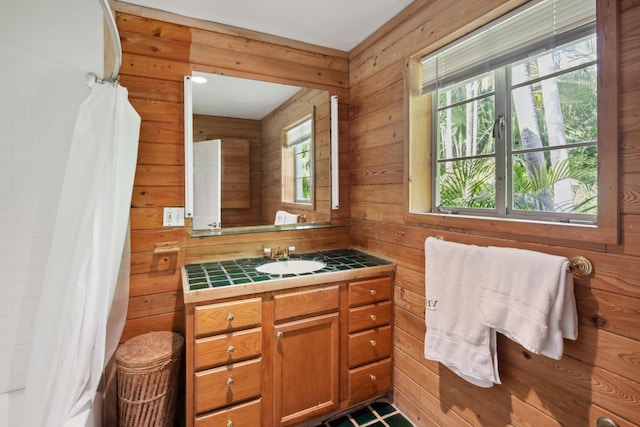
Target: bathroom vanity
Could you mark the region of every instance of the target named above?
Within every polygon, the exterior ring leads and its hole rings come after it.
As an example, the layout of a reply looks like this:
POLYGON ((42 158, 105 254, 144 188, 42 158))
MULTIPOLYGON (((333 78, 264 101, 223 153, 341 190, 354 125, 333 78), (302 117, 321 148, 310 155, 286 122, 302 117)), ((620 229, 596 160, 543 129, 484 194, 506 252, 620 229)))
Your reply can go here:
POLYGON ((270 274, 261 273, 257 268, 266 263, 284 261, 264 258, 252 258, 187 265, 181 270, 186 314, 186 426, 225 426, 229 427, 282 426, 295 425, 330 414, 389 392, 392 387, 392 299, 395 264, 353 249, 343 249, 289 256, 293 259, 321 261, 324 267, 313 272, 270 274))

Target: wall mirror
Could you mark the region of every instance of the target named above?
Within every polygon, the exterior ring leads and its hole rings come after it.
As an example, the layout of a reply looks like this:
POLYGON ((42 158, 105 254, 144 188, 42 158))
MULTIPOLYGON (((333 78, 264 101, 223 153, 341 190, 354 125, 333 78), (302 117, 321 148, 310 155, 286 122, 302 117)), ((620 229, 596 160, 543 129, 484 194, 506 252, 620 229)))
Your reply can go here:
POLYGON ((331 184, 337 187, 337 119, 332 121, 337 100, 326 91, 315 89, 193 71, 185 80, 185 215, 193 218, 194 235, 215 235, 242 232, 270 231, 281 229, 327 226, 330 222, 332 206, 338 207, 331 184), (298 205, 282 202, 283 178, 283 136, 286 129, 310 114, 313 118, 313 202, 298 205), (214 170, 204 175, 198 171, 206 162, 198 157, 216 150, 217 145, 219 151, 212 166, 214 170), (284 211, 295 219, 283 225, 275 220, 282 217, 284 211), (203 210, 212 215, 206 219, 196 218, 203 210), (336 178, 332 179, 332 153, 335 153, 334 165, 336 178), (205 209, 202 204, 203 196, 211 205, 205 209), (212 148, 201 149, 204 144, 212 144, 212 148))

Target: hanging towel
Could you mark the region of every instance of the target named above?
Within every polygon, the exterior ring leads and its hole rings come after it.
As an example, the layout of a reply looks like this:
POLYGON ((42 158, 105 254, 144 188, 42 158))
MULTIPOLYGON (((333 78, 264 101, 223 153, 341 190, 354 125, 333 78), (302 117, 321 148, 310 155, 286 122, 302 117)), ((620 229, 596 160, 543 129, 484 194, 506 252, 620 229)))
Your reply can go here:
POLYGON ((488 247, 485 253, 483 286, 480 305, 482 321, 488 326, 494 328, 535 354, 541 354, 559 360, 563 352, 563 338, 577 340, 578 330, 577 314, 572 276, 569 271, 569 263, 566 258, 533 251, 509 248, 488 247))
POLYGON ((440 362, 469 382, 482 387, 490 387, 494 384, 500 384, 495 351, 496 333, 480 321, 478 304, 481 292, 483 248, 445 241, 429 237, 425 243, 425 263, 426 309, 425 313, 426 329, 424 353, 425 358, 440 362))
POLYGON ((275 223, 275 225, 292 224, 298 223, 299 221, 299 215, 288 213, 290 212, 280 210, 276 212, 275 223))

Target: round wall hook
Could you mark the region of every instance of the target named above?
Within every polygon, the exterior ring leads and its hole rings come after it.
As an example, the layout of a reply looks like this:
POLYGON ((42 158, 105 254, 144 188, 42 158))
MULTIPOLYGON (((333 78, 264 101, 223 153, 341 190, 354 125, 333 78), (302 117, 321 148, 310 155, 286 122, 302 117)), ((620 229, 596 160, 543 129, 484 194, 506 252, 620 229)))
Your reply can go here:
POLYGON ((570 270, 573 275, 577 277, 586 277, 590 276, 593 272, 593 265, 586 257, 578 255, 570 259, 570 270))
POLYGON ((607 417, 600 417, 597 419, 596 426, 599 427, 619 427, 619 425, 613 420, 607 417))

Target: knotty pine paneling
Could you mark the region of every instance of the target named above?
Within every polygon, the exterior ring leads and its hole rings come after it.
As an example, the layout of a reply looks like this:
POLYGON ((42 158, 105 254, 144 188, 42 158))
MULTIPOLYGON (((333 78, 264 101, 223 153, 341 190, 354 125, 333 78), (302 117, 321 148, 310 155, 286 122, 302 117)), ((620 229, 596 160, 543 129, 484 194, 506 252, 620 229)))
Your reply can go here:
MULTIPOLYGON (((110 3, 115 12, 123 50, 123 60, 120 76, 120 83, 128 89, 130 101, 141 117, 140 145, 131 206, 132 250, 129 313, 122 340, 150 331, 159 330, 184 331, 184 312, 179 270, 185 263, 248 256, 261 256, 264 246, 296 246, 300 252, 344 247, 348 246, 348 229, 343 227, 295 232, 256 234, 241 236, 190 239, 191 220, 186 218, 184 227, 164 228, 162 224, 163 208, 184 206, 184 164, 183 77, 195 69, 235 76, 310 87, 338 95, 340 102, 341 169, 340 174, 343 185, 341 210, 329 212, 337 220, 345 223, 349 219, 348 188, 348 148, 349 66, 347 53, 188 18, 114 1, 110 3), (180 247, 179 252, 168 254, 154 254, 157 243, 180 247)), ((251 147, 257 154, 251 157, 251 194, 254 199, 261 194, 261 171, 264 163, 260 151, 261 130, 255 128, 238 133, 238 123, 227 124, 216 123, 219 138, 242 138, 250 141, 251 147)), ((258 222, 261 216, 259 203, 254 211, 234 209, 241 222, 258 222)), ((322 169, 328 171, 329 160, 328 140, 320 140, 317 155, 322 169)), ((320 203, 327 206, 329 198, 329 179, 325 178, 317 182, 320 203)), ((329 128, 328 105, 318 109, 319 129, 329 128)), ((209 132, 204 128, 195 128, 204 138, 209 132)))
MULTIPOLYGON (((345 202, 332 218, 353 218, 349 239, 357 246, 398 262, 394 337, 397 362, 394 372, 396 404, 420 425, 508 425, 593 425, 598 415, 612 416, 622 427, 639 423, 638 416, 632 409, 638 402, 638 373, 637 304, 640 294, 640 258, 635 182, 640 166, 640 130, 637 68, 640 44, 635 34, 640 7, 632 0, 619 0, 621 101, 620 143, 623 196, 620 201, 622 216, 621 245, 573 244, 547 235, 529 243, 482 231, 471 235, 440 227, 436 229, 405 223, 403 203, 372 196, 368 190, 396 191, 404 180, 404 59, 423 47, 440 45, 524 2, 495 0, 480 3, 467 0, 456 3, 419 1, 351 52, 349 61, 302 49, 298 43, 293 50, 265 40, 263 34, 247 41, 244 35, 192 28, 118 12, 118 24, 127 36, 123 43, 126 57, 121 80, 129 88, 133 103, 143 111, 141 139, 145 144, 143 156, 149 164, 139 164, 136 188, 154 188, 157 194, 164 188, 179 188, 181 168, 166 167, 164 176, 151 166, 166 162, 171 154, 149 152, 146 144, 182 144, 181 105, 182 75, 194 66, 207 71, 229 72, 240 77, 256 77, 329 89, 340 95, 341 179, 351 184, 341 188, 341 200, 356 202, 351 210, 345 202), (484 394, 467 385, 445 369, 421 357, 424 335, 423 307, 419 305, 424 292, 424 238, 439 234, 448 240, 485 245, 514 246, 567 256, 583 253, 593 261, 596 271, 594 277, 577 281, 581 322, 579 340, 567 343, 564 359, 558 362, 539 356, 524 354, 521 347, 507 342, 499 352, 503 384, 491 392, 493 411, 484 410, 484 394), (242 55, 224 54, 220 62, 200 54, 227 48, 242 55), (193 37, 207 47, 198 49, 198 64, 187 55, 193 37), (598 328, 587 320, 596 313, 614 324, 598 328), (328 70, 323 76, 310 76, 307 66, 321 73, 328 70), (292 68, 282 65, 299 62, 306 65, 292 68), (171 120, 158 110, 170 111, 171 120), (460 396, 451 392, 460 387, 460 396)), ((137 241, 136 269, 153 265, 153 242, 180 240, 182 263, 259 252, 259 245, 282 244, 295 239, 297 247, 311 250, 308 236, 260 235, 256 242, 245 238, 181 240, 175 235, 162 235, 160 208, 166 200, 140 193, 132 212, 133 239, 137 241)), ((176 291, 176 270, 135 273, 131 279, 136 311, 144 316, 128 320, 123 339, 152 329, 184 329, 183 313, 170 302, 176 291), (157 314, 158 304, 145 316, 142 301, 154 293, 161 294, 153 301, 165 300, 164 314, 157 314)), ((339 248, 347 243, 341 229, 314 233, 313 244, 339 248)), ((173 262, 160 260, 159 267, 173 262)))
POLYGON ((640 82, 638 70, 640 51, 637 23, 640 13, 640 3, 630 0, 618 0, 620 74, 619 119, 620 242, 616 245, 572 241, 570 232, 560 237, 541 235, 527 239, 492 232, 491 228, 463 231, 449 227, 445 221, 438 225, 412 224, 406 220, 405 199, 394 194, 404 194, 406 153, 405 64, 408 57, 426 49, 433 50, 525 2, 524 1, 492 0, 484 3, 465 0, 457 2, 436 1, 412 3, 410 13, 400 14, 350 53, 350 193, 351 215, 350 240, 354 246, 396 261, 394 325, 394 397, 397 405, 418 425, 449 425, 579 426, 594 425, 598 416, 609 416, 623 426, 640 425, 640 384, 638 375, 640 355, 640 267, 640 214, 638 188, 640 168, 640 82), (580 323, 578 341, 565 341, 565 353, 560 361, 532 354, 504 337, 499 340, 498 350, 501 384, 486 390, 472 386, 441 365, 424 359, 424 242, 427 236, 442 235, 446 240, 485 246, 490 245, 528 249, 564 256, 584 255, 593 262, 595 272, 592 277, 574 280, 580 323))

